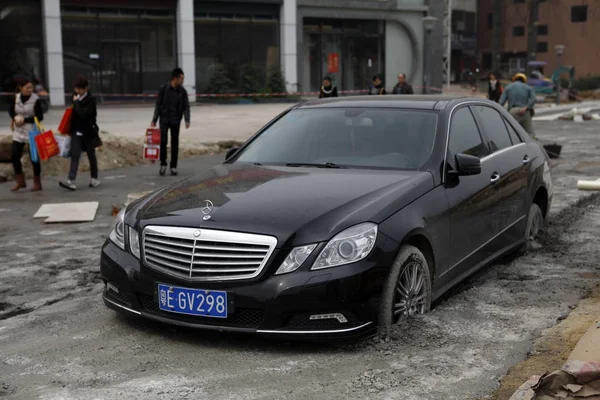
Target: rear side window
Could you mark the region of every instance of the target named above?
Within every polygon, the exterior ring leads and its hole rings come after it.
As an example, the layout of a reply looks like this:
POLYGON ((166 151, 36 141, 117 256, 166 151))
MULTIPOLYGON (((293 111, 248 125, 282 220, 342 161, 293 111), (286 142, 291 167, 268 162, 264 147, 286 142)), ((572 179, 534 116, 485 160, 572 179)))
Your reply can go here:
POLYGON ((464 107, 459 109, 453 114, 450 127, 449 150, 453 155, 460 154, 465 154, 482 158, 488 155, 488 151, 482 140, 478 127, 472 114, 468 107, 464 107))
POLYGON ((502 116, 495 110, 489 107, 483 106, 476 106, 474 109, 480 120, 483 129, 489 141, 488 145, 492 153, 511 146, 512 142, 502 116))
POLYGON ((511 140, 513 144, 518 144, 523 142, 521 138, 513 127, 507 120, 503 118, 504 121, 509 133, 511 140))

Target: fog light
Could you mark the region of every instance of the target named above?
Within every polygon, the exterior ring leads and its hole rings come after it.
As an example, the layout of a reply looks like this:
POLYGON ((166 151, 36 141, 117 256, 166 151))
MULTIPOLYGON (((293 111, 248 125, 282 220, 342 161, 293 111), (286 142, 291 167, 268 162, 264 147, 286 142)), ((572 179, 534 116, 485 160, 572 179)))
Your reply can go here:
POLYGON ((118 294, 119 292, 118 288, 110 283, 106 283, 108 291, 112 291, 118 294))
POLYGON ((344 315, 340 313, 332 313, 334 314, 329 314, 311 315, 309 319, 312 320, 336 319, 339 323, 347 323, 348 321, 344 315))

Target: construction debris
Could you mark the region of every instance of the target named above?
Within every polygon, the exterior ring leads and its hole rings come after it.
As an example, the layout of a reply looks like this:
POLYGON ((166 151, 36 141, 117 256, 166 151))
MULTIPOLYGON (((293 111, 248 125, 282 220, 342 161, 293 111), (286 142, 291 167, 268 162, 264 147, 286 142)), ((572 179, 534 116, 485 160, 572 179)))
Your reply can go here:
POLYGON ((89 222, 94 221, 99 206, 99 202, 79 202, 77 203, 67 203, 43 204, 34 215, 33 218, 46 218, 44 223, 89 222))

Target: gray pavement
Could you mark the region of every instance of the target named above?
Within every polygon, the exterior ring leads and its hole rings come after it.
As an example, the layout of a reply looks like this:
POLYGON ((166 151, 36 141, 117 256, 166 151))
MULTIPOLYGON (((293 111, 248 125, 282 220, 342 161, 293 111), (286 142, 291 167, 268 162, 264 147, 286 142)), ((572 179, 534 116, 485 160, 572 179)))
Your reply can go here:
MULTIPOLYGON (((112 204, 123 202, 128 193, 157 188, 176 179, 158 177, 155 165, 109 171, 99 189, 84 188, 74 193, 62 191, 54 180, 46 180, 43 193, 10 193, 8 184, 0 184, 0 258, 0 396, 17 399, 169 399, 173 398, 216 399, 471 399, 482 398, 496 387, 498 379, 514 364, 524 358, 541 331, 563 318, 598 280, 588 278, 597 272, 597 233, 600 228, 599 199, 576 189, 576 179, 597 179, 600 169, 598 121, 575 124, 568 122, 536 123, 539 138, 564 144, 563 158, 552 164, 555 192, 549 234, 541 241, 542 248, 519 258, 505 261, 482 271, 440 300, 432 312, 399 329, 388 344, 370 341, 354 345, 324 346, 281 343, 245 336, 202 332, 122 317, 103 307, 100 296, 102 287, 98 273, 99 250, 113 219, 110 215, 112 204), (82 201, 95 199, 101 202, 95 223, 48 225, 30 218, 42 202, 82 201)), ((185 159, 180 166, 181 179, 220 161, 222 156, 185 159)))

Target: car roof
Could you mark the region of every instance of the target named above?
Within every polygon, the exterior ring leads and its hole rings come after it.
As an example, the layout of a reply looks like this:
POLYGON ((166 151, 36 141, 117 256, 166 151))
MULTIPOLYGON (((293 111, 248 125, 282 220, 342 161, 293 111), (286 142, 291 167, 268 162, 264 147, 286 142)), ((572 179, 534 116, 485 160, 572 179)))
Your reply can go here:
POLYGON ((294 107, 296 109, 337 108, 399 108, 429 110, 441 110, 453 103, 471 100, 482 101, 486 99, 478 98, 473 98, 465 96, 431 95, 399 95, 367 96, 354 96, 331 98, 312 100, 301 103, 294 107))

